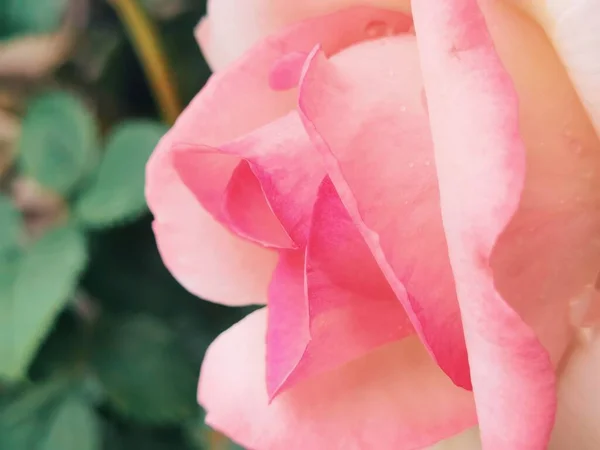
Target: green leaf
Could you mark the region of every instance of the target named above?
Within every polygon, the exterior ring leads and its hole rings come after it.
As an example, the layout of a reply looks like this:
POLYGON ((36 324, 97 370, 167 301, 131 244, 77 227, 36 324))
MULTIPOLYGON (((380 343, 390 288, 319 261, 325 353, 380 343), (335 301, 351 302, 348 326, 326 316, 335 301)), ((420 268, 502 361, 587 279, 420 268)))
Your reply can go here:
POLYGON ((0 413, 0 425, 8 427, 17 426, 20 422, 28 420, 37 413, 43 410, 65 390, 68 385, 68 380, 63 378, 59 378, 37 385, 30 385, 18 392, 12 398, 4 407, 0 413))
POLYGON ((98 133, 94 117, 81 100, 72 94, 61 91, 54 91, 37 97, 29 105, 23 123, 21 138, 19 143, 21 168, 25 174, 35 179, 43 186, 63 194, 70 192, 94 167, 98 159, 97 149, 98 133))
POLYGON ((1 3, 4 8, 2 12, 7 34, 33 34, 50 32, 56 30, 59 26, 65 13, 68 4, 68 0, 3 0, 1 3))
POLYGON ((32 381, 43 380, 61 373, 77 371, 85 362, 87 347, 89 343, 87 325, 77 314, 76 309, 66 309, 56 318, 52 330, 46 337, 43 343, 39 346, 35 357, 28 370, 28 376, 32 381))
POLYGON ((9 198, 4 195, 0 195, 0 255, 11 250, 17 246, 21 230, 21 216, 18 210, 14 206, 9 198))
POLYGON ((51 417, 49 429, 46 435, 41 441, 35 450, 99 450, 101 445, 101 436, 99 423, 94 410, 81 398, 74 396, 68 396, 56 409, 51 417))
POLYGON ((101 442, 99 421, 91 405, 75 391, 71 389, 73 381, 66 378, 59 378, 43 384, 32 386, 3 407, 0 411, 0 448, 14 450, 99 450, 101 442))
POLYGON ((87 259, 84 236, 74 228, 67 227, 50 231, 32 246, 19 260, 14 271, 4 271, 0 286, 0 325, 1 334, 0 347, 0 375, 12 379, 23 377, 41 342, 51 329, 55 319, 72 295, 87 259))
POLYGON ((17 380, 25 375, 26 365, 22 360, 16 347, 18 345, 15 340, 14 305, 14 298, 13 291, 18 269, 17 261, 4 261, 0 263, 0 379, 11 381, 17 380))
POLYGON ((82 224, 91 228, 109 226, 116 223, 128 221, 136 218, 147 210, 144 194, 145 164, 160 139, 167 129, 164 125, 156 122, 137 120, 128 122, 118 127, 109 138, 105 154, 101 162, 95 179, 86 191, 82 193, 75 206, 75 215, 82 224))
POLYGON ((158 320, 150 317, 139 316, 106 322, 99 332, 93 354, 93 366, 100 381, 104 386, 111 406, 118 412, 141 422, 163 424, 176 422, 194 416, 198 410, 195 393, 198 368, 188 359, 176 335, 158 320))
MULTIPOLYGON (((158 427, 146 426, 129 422, 126 427, 122 425, 123 422, 115 418, 110 418, 113 420, 104 422, 104 445, 103 450, 195 450, 189 445, 179 427, 175 426, 167 427, 158 427)), ((209 448, 201 449, 202 450, 214 450, 209 448)))
POLYGON ((47 430, 46 418, 49 411, 68 385, 65 379, 58 379, 39 385, 35 385, 26 389, 6 404, 5 403, 0 411, 0 448, 14 450, 35 450, 39 440, 47 430))

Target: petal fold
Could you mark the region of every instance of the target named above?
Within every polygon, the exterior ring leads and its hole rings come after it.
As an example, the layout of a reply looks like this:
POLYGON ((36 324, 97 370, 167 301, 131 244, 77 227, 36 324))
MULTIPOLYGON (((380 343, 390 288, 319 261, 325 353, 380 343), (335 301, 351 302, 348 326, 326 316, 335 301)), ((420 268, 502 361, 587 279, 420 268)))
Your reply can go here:
MULTIPOLYGON (((189 177, 204 179, 205 186, 210 186, 207 200, 204 196, 202 206, 191 205, 195 201, 173 167, 172 150, 180 147, 220 150, 224 144, 236 145, 238 140, 275 120, 283 117, 295 107, 296 97, 294 90, 275 90, 268 84, 274 66, 287 55, 308 52, 318 43, 330 54, 368 37, 368 25, 374 21, 396 29, 409 28, 410 20, 406 15, 365 7, 360 7, 334 13, 298 23, 259 43, 225 70, 215 74, 182 114, 167 135, 162 139, 148 164, 146 190, 148 203, 157 223, 169 223, 169 227, 159 226, 155 227, 158 246, 164 249, 176 248, 177 252, 167 250, 163 251, 165 262, 184 285, 189 286, 197 282, 190 280, 189 264, 181 261, 193 261, 201 249, 181 246, 182 237, 175 235, 188 226, 184 211, 201 210, 198 214, 204 217, 207 210, 221 223, 228 226, 235 221, 230 230, 256 242, 277 247, 290 247, 290 242, 278 229, 277 217, 269 216, 269 212, 276 201, 272 199, 270 205, 260 201, 261 195, 255 182, 245 192, 262 212, 258 223, 247 222, 250 216, 239 210, 222 215, 223 194, 242 159, 236 156, 227 158, 215 153, 209 164, 198 167, 189 177), (277 236, 253 235, 268 223, 269 229, 278 231, 277 236), (172 209, 171 204, 183 205, 180 210, 172 209)), ((286 230, 287 235, 297 231, 300 236, 308 230, 307 222, 298 217, 299 208, 289 211, 290 219, 298 229, 286 230)), ((207 34, 214 24, 207 18, 196 30, 204 42, 215 43, 207 34)), ((274 257, 269 255, 269 250, 261 249, 252 251, 257 254, 256 259, 271 259, 264 272, 272 271, 274 257)), ((268 173, 269 166, 252 167, 255 176, 268 173)), ((230 192, 244 185, 240 180, 233 180, 230 192)), ((207 292, 211 299, 219 297, 223 301, 221 296, 216 296, 212 290, 207 292)), ((227 273, 229 263, 223 262, 223 274, 227 273)), ((300 172, 301 160, 294 167, 294 172, 300 172)), ((245 178, 249 175, 242 166, 239 170, 245 178)), ((304 153, 303 161, 310 157, 309 153, 304 153)), ((244 283, 240 280, 239 288, 244 290, 244 283)), ((261 185, 262 194, 269 188, 261 185)), ((194 225, 189 223, 189 229, 193 231, 194 225)), ((227 255, 230 260, 240 259, 227 255)), ((235 200, 228 206, 236 206, 235 200)), ((261 274, 260 279, 269 279, 261 274)), ((235 244, 246 248, 250 246, 235 244)))
POLYGON ((554 371, 550 358, 533 331, 505 301, 496 290, 489 261, 494 245, 517 209, 525 179, 525 148, 520 136, 517 96, 510 78, 496 54, 483 17, 476 0, 451 0, 442 5, 438 1, 427 0, 414 3, 413 10, 428 104, 440 190, 442 214, 465 332, 483 447, 487 449, 543 450, 547 448, 556 406, 554 371))
MULTIPOLYGON (((346 17, 350 15, 360 16, 366 12, 387 9, 395 11, 388 15, 392 16, 398 12, 408 13, 410 0, 308 0, 292 2, 285 0, 250 0, 241 2, 237 0, 210 0, 208 4, 208 16, 201 21, 196 31, 196 37, 213 70, 222 70, 242 55, 262 39, 301 21, 313 21, 320 17, 335 16, 341 10, 346 17)), ((344 35, 337 32, 344 25, 332 22, 327 32, 331 35, 344 35)), ((373 20, 387 22, 382 14, 378 14, 373 20)), ((311 32, 318 33, 322 32, 316 27, 311 32)), ((355 27, 354 32, 363 30, 355 27)))
POLYGON ((306 256, 301 252, 289 252, 281 257, 271 285, 269 298, 267 348, 267 389, 271 398, 302 380, 332 369, 364 355, 387 343, 401 339, 413 333, 410 322, 358 231, 349 217, 329 179, 325 178, 320 188, 318 198, 314 208, 311 231, 306 256))
POLYGON ((600 431, 598 427, 598 419, 600 415, 600 392, 598 388, 598 373, 600 373, 600 340, 597 329, 589 329, 582 332, 574 346, 571 354, 561 375, 559 384, 557 421, 549 448, 551 450, 575 449, 580 450, 593 450, 600 447, 600 431))
POLYGON ((372 448, 407 450, 423 448, 475 425, 472 394, 454 386, 431 360, 417 339, 409 338, 384 346, 364 357, 331 371, 312 378, 281 394, 269 404, 265 383, 265 343, 267 315, 264 309, 253 313, 218 337, 208 350, 201 372, 198 395, 199 402, 207 411, 207 423, 247 448, 266 450, 344 449, 353 450, 372 448))
POLYGON ((460 316, 440 212, 439 195, 427 116, 421 97, 422 86, 415 37, 405 33, 399 36, 364 42, 342 52, 328 60, 321 51, 313 52, 300 86, 300 107, 307 131, 325 158, 328 173, 353 221, 363 237, 425 346, 443 370, 460 386, 470 389, 469 369, 460 316))
POLYGON ((305 243, 310 220, 310 214, 318 186, 325 173, 319 157, 308 138, 296 113, 293 112, 240 138, 216 148, 182 143, 174 147, 173 163, 182 180, 203 206, 225 226, 245 237, 264 245, 282 248, 302 247, 305 243))
POLYGON ((600 43, 600 4, 593 0, 545 0, 545 5, 540 7, 538 16, 552 40, 563 61, 566 66, 570 76, 580 95, 581 100, 589 112, 598 134, 600 135, 600 58, 598 58, 598 50, 600 43))

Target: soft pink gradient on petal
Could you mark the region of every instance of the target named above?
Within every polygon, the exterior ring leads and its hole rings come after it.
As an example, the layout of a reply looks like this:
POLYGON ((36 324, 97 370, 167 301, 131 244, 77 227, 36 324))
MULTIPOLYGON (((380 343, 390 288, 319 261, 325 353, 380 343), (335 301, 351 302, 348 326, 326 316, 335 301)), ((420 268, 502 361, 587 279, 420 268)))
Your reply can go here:
POLYGON ((218 53, 212 49, 213 40, 211 38, 211 30, 210 19, 206 16, 201 18, 194 30, 194 35, 206 62, 214 70, 218 61, 218 53))
MULTIPOLYGON (((241 161, 232 174, 226 190, 223 194, 223 221, 233 229, 237 234, 257 242, 281 248, 293 248, 295 245, 272 209, 257 177, 247 161, 241 161)), ((185 181, 194 179, 194 175, 186 171, 186 163, 182 162, 179 166, 179 175, 190 189, 193 183, 185 181)), ((177 157, 182 153, 176 152, 177 157)), ((198 162, 202 162, 201 156, 198 162)), ((291 175, 290 171, 285 175, 291 175)))
POLYGON ((329 179, 325 179, 319 190, 319 195, 314 208, 312 225, 306 256, 301 252, 290 252, 282 255, 270 289, 268 314, 269 320, 267 339, 267 390, 271 398, 302 380, 328 370, 362 356, 383 344, 398 340, 413 333, 410 323, 361 236, 349 217, 329 179))
POLYGON ((482 450, 481 442, 479 436, 479 431, 477 427, 474 427, 463 432, 458 435, 443 441, 427 449, 428 450, 482 450))
MULTIPOLYGON (((266 246, 289 248, 293 245, 279 230, 279 220, 294 243, 300 247, 308 229, 308 221, 303 209, 296 207, 301 198, 311 198, 310 191, 314 194, 322 176, 319 172, 320 156, 304 147, 311 145, 303 141, 304 133, 293 113, 285 118, 281 116, 293 108, 295 92, 273 90, 269 84, 271 73, 286 55, 308 52, 319 42, 328 53, 334 53, 360 40, 371 38, 368 25, 375 22, 397 31, 407 29, 412 21, 405 15, 361 6, 299 23, 261 42, 234 64, 212 78, 184 112, 166 138, 161 143, 155 153, 169 152, 173 149, 196 149, 194 161, 179 156, 175 158, 180 174, 207 211, 232 231, 266 246), (229 186, 232 192, 242 187, 259 211, 223 211, 223 206, 234 208, 240 202, 223 200, 229 186), (259 182, 246 183, 249 175, 246 167, 238 167, 247 151, 255 151, 251 167, 259 182), (256 149, 262 142, 275 138, 276 143, 261 156, 256 149), (259 186, 265 195, 277 191, 277 198, 267 198, 268 206, 260 202, 259 186), (281 152, 289 143, 299 150, 291 156, 281 152), (292 197, 284 195, 291 186, 301 190, 292 197), (276 164, 283 161, 288 165, 284 170, 276 164), (280 125, 268 123, 281 117, 280 125), (253 216, 258 218, 256 223, 247 222, 253 216), (241 178, 231 180, 234 175, 241 178)), ((149 175, 152 175, 158 155, 149 162, 149 175)), ((150 206, 155 216, 160 214, 150 197, 150 206)), ((153 191, 153 177, 148 176, 148 190, 153 191)), ((173 163, 165 159, 161 159, 165 166, 173 163)), ((162 167, 155 170, 171 170, 162 167)))
POLYGON ((283 248, 303 247, 306 243, 312 208, 319 185, 325 173, 321 160, 305 132, 297 113, 293 112, 236 140, 215 148, 184 144, 178 145, 173 153, 174 165, 182 180, 202 205, 226 226, 243 236, 265 245, 283 248))
POLYGON ((432 0, 422 0, 412 5, 427 95, 441 197, 442 213, 463 321, 483 447, 489 450, 542 450, 547 448, 556 408, 554 371, 549 356, 534 333, 496 291, 489 260, 494 245, 517 209, 525 177, 525 148, 520 137, 517 96, 510 78, 500 63, 476 0, 450 0, 443 4, 432 0))
MULTIPOLYGON (((210 0, 208 4, 208 16, 201 21, 196 31, 196 36, 203 51, 213 70, 222 70, 242 55, 261 39, 300 21, 329 14, 337 11, 353 9, 388 9, 408 13, 410 9, 410 0, 304 0, 300 1, 280 0, 210 0)), ((328 33, 335 34, 338 28, 334 24, 328 33)), ((380 18, 373 21, 383 20, 380 18)))
POLYGON ((223 432, 244 447, 264 450, 351 449, 380 449, 411 450, 425 447, 475 425, 472 394, 454 386, 431 360, 417 339, 409 338, 385 346, 362 358, 334 370, 312 378, 281 394, 269 404, 265 383, 265 340, 268 314, 264 309, 253 313, 218 337, 208 350, 201 372, 198 396, 199 402, 207 411, 206 421, 209 425, 223 432))
POLYGON ((598 134, 600 134, 600 58, 598 58, 598 50, 600 43, 600 3, 595 0, 545 0, 539 10, 539 16, 548 34, 551 38, 569 72, 570 76, 580 95, 581 100, 589 112, 598 134))
POLYGON ((555 363, 559 361, 571 338, 572 328, 569 318, 569 303, 582 299, 591 292, 600 267, 600 143, 566 71, 543 30, 515 8, 504 2, 482 2, 481 7, 501 61, 512 78, 519 98, 520 133, 527 148, 526 160, 527 172, 518 210, 498 240, 490 261, 495 277, 496 288, 527 324, 531 326, 555 363))
POLYGON ((297 86, 300 79, 302 70, 308 54, 304 52, 292 52, 284 56, 273 65, 269 78, 269 83, 272 89, 277 90, 286 90, 291 89, 297 86))
POLYGON ((600 448, 600 428, 598 424, 600 417, 600 391, 598 387, 598 379, 600 372, 600 338, 597 330, 589 330, 583 331, 577 341, 563 371, 560 375, 558 398, 558 408, 556 424, 548 450, 563 450, 567 449, 588 450, 595 450, 600 448))
POLYGON ((362 43, 340 53, 328 61, 321 52, 314 53, 301 83, 300 104, 308 132, 325 157, 328 172, 345 205, 407 313, 416 331, 441 368, 460 386, 470 388, 469 369, 460 316, 440 213, 439 196, 430 134, 421 96, 422 86, 415 37, 409 34, 362 43))
POLYGON ((267 303, 267 287, 277 262, 277 253, 256 246, 233 235, 225 229, 203 210, 189 192, 181 185, 177 176, 170 171, 166 170, 159 174, 155 173, 156 181, 160 182, 162 198, 153 197, 153 204, 162 211, 162 215, 154 220, 153 227, 161 256, 166 266, 183 287, 191 292, 207 300, 235 306, 267 303), (185 218, 180 218, 181 211, 185 211, 185 218))

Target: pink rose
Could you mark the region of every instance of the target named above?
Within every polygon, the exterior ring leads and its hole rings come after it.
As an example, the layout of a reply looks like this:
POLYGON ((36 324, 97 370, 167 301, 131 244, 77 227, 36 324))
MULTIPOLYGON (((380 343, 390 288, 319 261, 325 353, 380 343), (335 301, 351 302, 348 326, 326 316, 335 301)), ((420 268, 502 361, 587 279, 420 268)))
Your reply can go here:
POLYGON ((160 143, 148 166, 147 199, 155 216, 154 229, 165 264, 188 290, 206 299, 230 305, 267 304, 222 334, 210 347, 201 372, 198 399, 207 411, 207 423, 253 450, 421 449, 479 425, 444 448, 500 450, 594 449, 598 447, 600 344, 589 329, 587 342, 581 334, 597 314, 595 282, 600 266, 600 48, 600 9, 596 1, 422 0, 397 0, 214 0, 196 34, 215 74, 160 143))

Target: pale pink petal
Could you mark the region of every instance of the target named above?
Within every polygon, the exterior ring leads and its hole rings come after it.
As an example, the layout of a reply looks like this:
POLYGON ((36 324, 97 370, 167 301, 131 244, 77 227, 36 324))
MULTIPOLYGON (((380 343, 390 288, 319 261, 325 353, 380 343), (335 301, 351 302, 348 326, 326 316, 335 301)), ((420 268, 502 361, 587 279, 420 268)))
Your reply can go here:
POLYGON ((243 236, 265 245, 286 248, 305 246, 310 220, 310 216, 318 187, 324 175, 321 160, 305 132, 297 114, 293 112, 236 140, 215 148, 197 145, 182 144, 177 146, 173 154, 174 164, 182 180, 202 205, 226 226, 243 236))
MULTIPOLYGON (((279 70, 286 56, 308 53, 317 42, 333 53, 357 41, 368 38, 366 27, 373 21, 395 30, 407 29, 411 21, 405 15, 367 8, 357 8, 300 23, 262 42, 226 71, 213 77, 180 118, 171 132, 171 147, 175 148, 174 162, 183 181, 207 211, 232 231, 266 246, 289 248, 294 244, 301 246, 306 238, 310 209, 319 183, 325 173, 320 167, 320 157, 314 152, 296 115, 291 113, 277 122, 265 125, 285 112, 286 106, 291 108, 292 92, 273 91, 268 83, 273 81, 272 72, 279 70), (251 163, 251 168, 258 181, 251 180, 252 176, 246 165, 240 165, 243 158, 251 163), (252 198, 251 210, 241 201, 240 188, 246 198, 252 198), (282 225, 289 237, 281 229, 282 225)), ((289 69, 296 73, 301 66, 297 60, 289 69)), ((291 79, 299 78, 299 74, 292 73, 284 83, 289 85, 291 79)))
POLYGON ((450 0, 443 4, 432 0, 423 0, 412 5, 426 89, 441 197, 442 213, 463 321, 483 446, 487 449, 542 450, 547 448, 555 410, 554 372, 549 356, 534 333, 496 291, 489 260, 494 245, 517 209, 525 178, 525 148, 520 136, 517 97, 510 78, 502 66, 495 51, 484 20, 476 0, 450 0))
MULTIPOLYGON (((285 55, 294 52, 309 52, 317 42, 332 53, 364 38, 366 25, 374 21, 381 21, 393 28, 407 27, 410 21, 406 16, 367 8, 366 7, 322 17, 299 24, 263 42, 226 70, 213 76, 180 117, 166 136, 162 139, 150 160, 147 169, 146 195, 149 206, 156 219, 156 238, 166 264, 178 279, 192 291, 209 299, 233 303, 261 302, 264 298, 270 273, 275 265, 276 256, 268 250, 258 248, 233 237, 224 229, 217 239, 206 239, 207 234, 200 234, 203 229, 218 230, 217 225, 197 203, 174 171, 171 153, 173 146, 183 144, 216 147, 246 134, 282 116, 292 109, 295 103, 295 93, 291 91, 274 91, 268 82, 273 65, 285 55), (204 291, 205 280, 199 269, 207 265, 212 260, 212 271, 205 272, 213 287, 204 291), (225 287, 224 297, 218 293, 225 287), (228 244, 220 250, 222 241, 228 244), (254 270, 246 270, 246 263, 254 270), (236 298, 228 298, 232 292, 236 298)), ((225 164, 221 172, 212 170, 216 178, 211 181, 213 188, 227 185, 230 179, 222 174, 235 169, 240 161, 225 164)), ((214 166, 198 172, 198 177, 208 177, 214 166)), ((218 194, 214 201, 222 200, 218 194)))
POLYGON ((277 90, 286 90, 291 89, 297 86, 301 75, 302 70, 308 54, 304 52, 292 52, 284 56, 273 65, 269 78, 269 83, 272 89, 277 90))
MULTIPOLYGON (((272 242, 276 247, 287 248, 295 247, 293 243, 266 200, 260 183, 248 162, 242 161, 233 173, 224 195, 223 207, 226 221, 238 234, 261 243, 272 242)), ((186 178, 181 170, 182 179, 185 183, 186 178)))
POLYGON ((153 227, 160 253, 166 266, 180 283, 191 292, 207 300, 230 305, 238 305, 266 303, 268 284, 277 261, 277 254, 236 237, 214 220, 198 203, 182 184, 170 164, 168 154, 163 152, 153 155, 154 164, 148 167, 148 176, 153 182, 147 186, 147 198, 156 214, 153 227))
POLYGON ((533 16, 544 28, 554 45, 568 71, 570 76, 580 95, 581 100, 588 110, 596 129, 600 134, 600 58, 598 58, 598 48, 600 48, 600 3, 595 0, 542 0, 535 2, 520 0, 513 0, 520 4, 526 5, 533 16))
POLYGON ((269 295, 269 322, 267 340, 267 390, 271 397, 301 381, 314 375, 337 367, 361 356, 384 344, 400 339, 414 332, 407 317, 361 236, 349 217, 330 181, 326 179, 321 186, 314 210, 311 231, 305 259, 302 252, 289 252, 283 255, 275 272, 269 295))
POLYGON ((308 132, 324 155, 328 172, 342 200, 426 347, 443 370, 460 386, 470 388, 469 370, 461 322, 440 213, 438 188, 428 123, 421 96, 422 87, 415 36, 407 35, 366 42, 345 50, 328 61, 320 52, 314 53, 301 83, 300 104, 308 132))
POLYGON ((209 66, 214 69, 218 60, 218 53, 213 50, 212 47, 213 42, 211 38, 211 29, 210 20, 207 16, 203 16, 194 30, 194 35, 205 59, 209 66))
POLYGON ((483 2, 481 6, 498 54, 513 80, 519 99, 520 133, 527 148, 527 173, 518 211, 500 237, 490 260, 495 277, 496 288, 527 324, 531 326, 557 364, 569 341, 572 330, 569 321, 569 301, 583 298, 594 284, 600 267, 600 146, 595 132, 562 64, 543 30, 522 13, 504 2, 483 2))
POLYGON ((389 344, 356 361, 306 381, 283 393, 269 404, 265 383, 265 344, 267 313, 264 309, 255 312, 221 335, 209 348, 201 372, 198 395, 199 401, 207 412, 206 422, 247 448, 260 450, 353 449, 380 449, 411 450, 425 447, 470 427, 476 422, 471 394, 453 385, 429 358, 416 338, 407 338, 398 343, 389 344))
POLYGON ((598 378, 600 371, 600 340, 597 331, 588 330, 589 336, 583 335, 579 338, 569 359, 566 363, 566 367, 559 380, 558 409, 556 424, 549 449, 554 450, 574 449, 579 450, 595 450, 600 448, 600 429, 598 425, 600 420, 600 392, 598 378))
MULTIPOLYGON (((326 15, 336 11, 352 8, 356 11, 378 8, 386 8, 407 13, 410 9, 410 0, 304 0, 300 1, 280 0, 210 0, 208 4, 208 16, 202 20, 196 32, 196 36, 203 51, 213 70, 221 70, 241 56, 260 40, 293 24, 311 18, 326 15)), ((328 33, 333 36, 338 33, 338 25, 333 24, 328 33)), ((386 21, 381 15, 373 18, 374 24, 381 20, 386 21)))
POLYGON ((474 427, 463 432, 458 435, 443 441, 427 449, 429 450, 482 450, 481 443, 479 435, 479 431, 477 427, 474 427))

